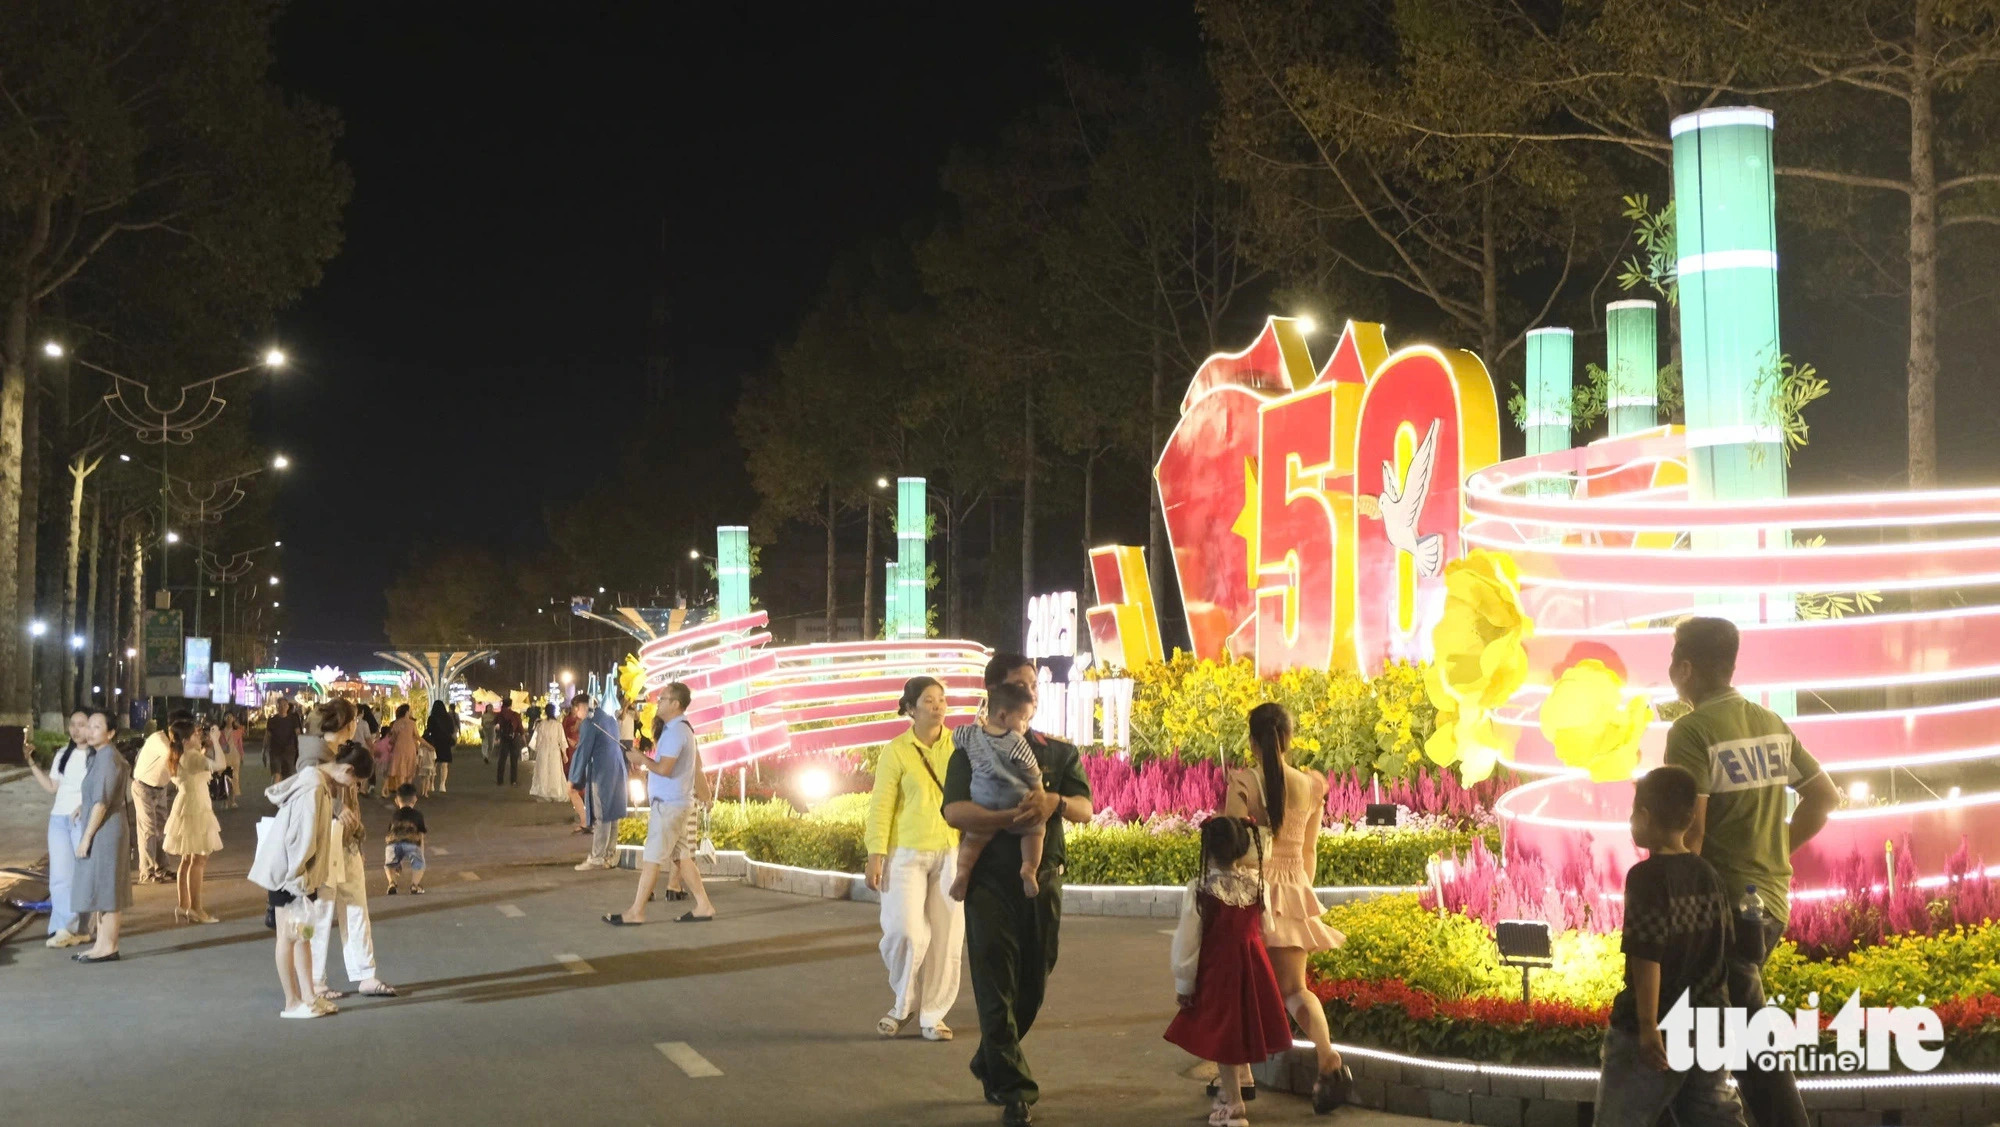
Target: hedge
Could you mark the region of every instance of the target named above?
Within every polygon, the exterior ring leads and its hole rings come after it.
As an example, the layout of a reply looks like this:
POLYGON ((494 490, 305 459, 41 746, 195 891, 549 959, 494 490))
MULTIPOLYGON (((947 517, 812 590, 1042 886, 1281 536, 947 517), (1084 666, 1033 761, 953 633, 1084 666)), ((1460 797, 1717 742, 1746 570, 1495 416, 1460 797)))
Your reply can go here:
MULTIPOLYGON (((861 872, 866 858, 862 823, 863 803, 832 804, 805 816, 797 816, 786 802, 718 803, 711 816, 710 835, 718 849, 741 849, 753 860, 828 871, 861 872)), ((1065 883, 1103 885, 1178 885, 1193 878, 1199 858, 1199 837, 1189 832, 1153 833, 1142 825, 1082 826, 1066 828, 1067 868, 1065 883)), ((1466 850, 1474 834, 1466 832, 1404 831, 1321 833, 1317 885, 1413 885, 1423 883, 1428 858, 1445 849, 1466 850)), ((628 844, 643 844, 647 824, 643 812, 621 823, 619 841, 628 844)))

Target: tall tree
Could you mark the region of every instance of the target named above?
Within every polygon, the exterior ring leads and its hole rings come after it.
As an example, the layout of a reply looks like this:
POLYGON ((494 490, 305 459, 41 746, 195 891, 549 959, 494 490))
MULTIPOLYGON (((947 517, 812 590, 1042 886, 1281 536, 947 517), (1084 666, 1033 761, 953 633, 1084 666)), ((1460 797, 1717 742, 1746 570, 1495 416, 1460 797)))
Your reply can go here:
MULTIPOLYGON (((91 301, 71 302, 71 318, 114 314, 116 295, 171 279, 187 310, 212 327, 240 331, 317 280, 320 266, 339 246, 338 222, 349 188, 347 174, 332 155, 338 122, 330 112, 286 97, 269 80, 274 0, 220 0, 194 5, 161 0, 19 0, 0 9, 0 346, 0 667, 13 668, 22 634, 17 559, 21 513, 24 408, 39 323, 49 302, 75 286, 91 301)), ((16 688, 0 704, 0 714, 17 721, 27 704, 16 688)))

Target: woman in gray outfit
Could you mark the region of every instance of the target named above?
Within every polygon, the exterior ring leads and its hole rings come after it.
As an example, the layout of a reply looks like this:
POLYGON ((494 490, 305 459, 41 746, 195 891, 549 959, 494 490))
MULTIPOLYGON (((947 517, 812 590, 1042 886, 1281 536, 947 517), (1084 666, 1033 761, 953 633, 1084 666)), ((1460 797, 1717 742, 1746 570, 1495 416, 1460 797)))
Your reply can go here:
POLYGON ((81 964, 118 960, 121 913, 132 905, 131 838, 125 811, 130 769, 111 741, 112 727, 107 712, 93 709, 86 723, 84 733, 89 755, 78 818, 83 821, 72 880, 70 909, 74 914, 98 913, 93 947, 72 957, 81 964))

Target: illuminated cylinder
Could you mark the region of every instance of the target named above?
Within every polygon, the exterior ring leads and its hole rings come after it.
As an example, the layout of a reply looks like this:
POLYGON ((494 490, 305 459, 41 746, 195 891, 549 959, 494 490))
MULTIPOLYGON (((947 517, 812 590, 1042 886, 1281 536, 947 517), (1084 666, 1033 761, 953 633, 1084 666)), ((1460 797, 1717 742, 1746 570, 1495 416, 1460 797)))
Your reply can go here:
POLYGON ((890 619, 895 625, 889 636, 898 639, 922 639, 927 635, 926 544, 928 533, 927 492, 926 478, 901 476, 898 481, 896 590, 889 603, 890 619))
POLYGON ((1658 423, 1657 412, 1658 396, 1657 305, 1652 300, 1636 299, 1609 303, 1606 308, 1607 348, 1605 368, 1607 373, 1606 406, 1609 434, 1614 437, 1654 428, 1658 423))
POLYGON ((1717 108, 1681 116, 1672 122, 1682 364, 1691 494, 1695 500, 1744 500, 1783 497, 1786 492, 1783 441, 1776 401, 1779 348, 1771 112, 1752 108, 1717 108))
MULTIPOLYGON (((1572 448, 1571 417, 1574 345, 1573 330, 1566 328, 1540 328, 1529 331, 1526 338, 1526 369, 1524 381, 1526 400, 1525 430, 1528 456, 1554 453, 1572 448)), ((1569 482, 1557 479, 1546 479, 1536 484, 1534 492, 1567 495, 1570 491, 1569 482)))
POLYGON ((884 586, 885 598, 883 638, 888 639, 898 638, 899 622, 897 612, 900 584, 900 563, 896 560, 887 560, 885 564, 885 581, 884 586))
MULTIPOLYGON (((727 620, 748 615, 750 611, 750 552, 747 526, 719 526, 717 530, 717 607, 719 620, 727 620)), ((724 718, 724 733, 734 735, 746 733, 751 729, 748 714, 737 714, 724 718)), ((722 690, 725 701, 741 700, 748 688, 739 681, 722 690)), ((729 662, 742 660, 749 652, 743 649, 734 649, 722 659, 729 662)))

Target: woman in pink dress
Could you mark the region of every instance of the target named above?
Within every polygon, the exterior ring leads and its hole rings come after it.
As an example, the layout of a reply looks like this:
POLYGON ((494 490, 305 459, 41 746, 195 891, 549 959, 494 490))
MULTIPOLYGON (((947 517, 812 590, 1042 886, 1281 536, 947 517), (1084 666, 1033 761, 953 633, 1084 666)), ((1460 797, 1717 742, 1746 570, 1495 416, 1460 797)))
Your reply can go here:
POLYGON ((1263 923, 1264 940, 1288 1011, 1317 1050, 1319 1076, 1313 1092, 1314 1111, 1324 1115, 1347 1100, 1353 1078, 1332 1044, 1323 1008, 1306 983, 1308 954, 1340 946, 1345 938, 1320 920, 1324 910, 1312 888, 1317 866, 1317 843, 1329 788, 1323 775, 1298 769, 1287 762, 1294 727, 1290 713, 1279 703, 1266 703, 1253 708, 1248 717, 1249 736, 1256 762, 1251 768, 1231 773, 1223 813, 1263 826, 1273 842, 1265 868, 1267 909, 1263 923))
POLYGON ((417 732, 409 704, 405 703, 397 707, 394 721, 387 730, 392 744, 387 780, 384 786, 384 794, 392 800, 397 788, 414 780, 417 772, 417 732))

